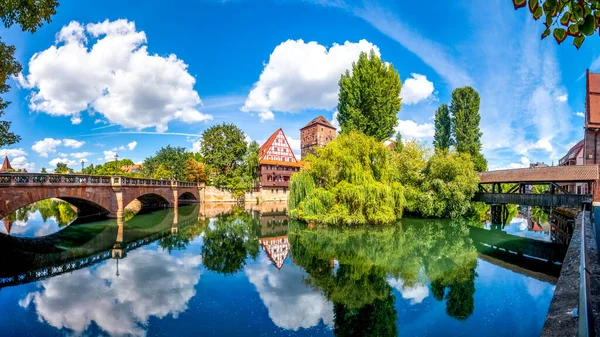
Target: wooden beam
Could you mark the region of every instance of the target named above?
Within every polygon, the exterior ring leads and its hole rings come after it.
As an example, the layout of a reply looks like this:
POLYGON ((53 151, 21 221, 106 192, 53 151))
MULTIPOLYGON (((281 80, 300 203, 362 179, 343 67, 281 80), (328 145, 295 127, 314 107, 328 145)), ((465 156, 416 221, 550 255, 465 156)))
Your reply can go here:
MULTIPOLYGON (((555 183, 551 183, 552 186, 556 188, 560 191, 564 193, 565 194, 570 194, 569 192, 564 189, 560 186, 555 183)), ((554 194, 553 192, 552 194, 554 194)))

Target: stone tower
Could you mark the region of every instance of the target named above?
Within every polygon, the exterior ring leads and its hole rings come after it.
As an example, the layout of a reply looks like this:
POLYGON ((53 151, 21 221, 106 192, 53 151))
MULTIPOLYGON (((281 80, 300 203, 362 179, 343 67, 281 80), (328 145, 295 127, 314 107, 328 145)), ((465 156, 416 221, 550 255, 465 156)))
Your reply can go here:
POLYGON ((313 153, 316 147, 321 147, 326 145, 336 137, 336 130, 327 119, 322 116, 320 116, 310 121, 307 125, 300 129, 301 137, 301 155, 304 160, 306 154, 313 153))

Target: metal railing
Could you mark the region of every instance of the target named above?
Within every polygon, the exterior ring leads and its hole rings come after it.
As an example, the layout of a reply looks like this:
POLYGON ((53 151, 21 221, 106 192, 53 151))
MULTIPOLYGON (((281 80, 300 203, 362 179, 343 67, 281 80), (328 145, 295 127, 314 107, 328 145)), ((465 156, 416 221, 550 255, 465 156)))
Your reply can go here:
POLYGON ((119 176, 99 176, 75 174, 51 174, 29 173, 0 173, 0 186, 25 185, 98 185, 103 185, 110 186, 114 184, 119 184, 122 186, 167 186, 190 187, 197 187, 202 186, 198 183, 172 180, 164 180, 141 178, 135 178, 119 176))
POLYGON ((586 224, 586 205, 584 204, 583 209, 583 213, 581 225, 580 263, 579 273, 580 272, 579 298, 578 315, 578 335, 581 337, 595 336, 592 314, 591 304, 589 298, 589 273, 587 263, 586 224))

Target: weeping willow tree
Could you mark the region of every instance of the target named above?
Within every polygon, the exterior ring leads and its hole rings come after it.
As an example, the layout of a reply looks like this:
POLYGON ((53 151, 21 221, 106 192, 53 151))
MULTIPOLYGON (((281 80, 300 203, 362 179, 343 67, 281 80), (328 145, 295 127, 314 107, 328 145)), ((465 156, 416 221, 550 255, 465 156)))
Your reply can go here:
POLYGON ((318 150, 316 155, 308 159, 312 167, 292 176, 290 183, 290 195, 288 202, 291 217, 327 224, 345 224, 352 225, 373 224, 377 225, 388 224, 401 217, 405 203, 402 185, 392 180, 391 153, 382 143, 373 138, 358 132, 351 132, 339 136, 325 147, 318 150))

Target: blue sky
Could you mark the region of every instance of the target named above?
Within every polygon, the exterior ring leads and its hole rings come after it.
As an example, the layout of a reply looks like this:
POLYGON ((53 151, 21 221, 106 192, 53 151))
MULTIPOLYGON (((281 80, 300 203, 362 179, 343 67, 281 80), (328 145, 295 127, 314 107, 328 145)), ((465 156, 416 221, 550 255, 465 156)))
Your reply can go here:
POLYGON ((5 97, 14 103, 7 109, 6 118, 14 123, 12 129, 24 139, 18 144, 0 150, 0 155, 9 154, 15 166, 37 171, 44 167, 51 170, 61 160, 78 169, 82 159, 95 164, 114 158, 114 154, 140 162, 166 144, 193 149, 202 131, 214 124, 229 122, 237 124, 252 139, 261 142, 281 126, 299 154, 299 128, 320 114, 332 121, 337 102, 337 82, 340 75, 361 52, 372 48, 398 69, 403 85, 403 102, 398 129, 407 137, 431 143, 433 131, 433 115, 437 105, 449 101, 453 88, 471 84, 480 94, 484 153, 491 169, 522 166, 534 161, 556 162, 582 135, 583 118, 576 113, 584 111, 585 70, 600 71, 600 37, 589 37, 578 52, 569 40, 559 47, 551 38, 541 41, 542 23, 533 21, 526 10, 515 11, 510 0, 405 2, 374 0, 187 1, 171 7, 157 1, 116 1, 88 2, 63 0, 52 21, 31 35, 16 28, 0 30, 3 41, 17 46, 17 57, 24 67, 22 75, 10 82, 13 88, 5 97))

